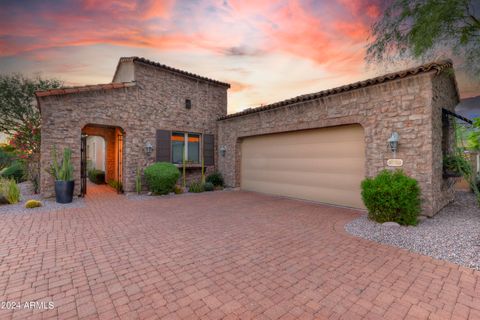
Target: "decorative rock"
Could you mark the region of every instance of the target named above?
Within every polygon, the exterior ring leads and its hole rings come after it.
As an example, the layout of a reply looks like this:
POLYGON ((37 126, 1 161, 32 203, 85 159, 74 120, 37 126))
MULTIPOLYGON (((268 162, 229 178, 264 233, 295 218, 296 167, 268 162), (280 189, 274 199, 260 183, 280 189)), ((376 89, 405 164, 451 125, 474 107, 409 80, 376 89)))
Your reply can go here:
POLYGON ((390 227, 400 227, 400 224, 399 224, 395 222, 386 222, 381 224, 383 225, 381 226, 390 227))

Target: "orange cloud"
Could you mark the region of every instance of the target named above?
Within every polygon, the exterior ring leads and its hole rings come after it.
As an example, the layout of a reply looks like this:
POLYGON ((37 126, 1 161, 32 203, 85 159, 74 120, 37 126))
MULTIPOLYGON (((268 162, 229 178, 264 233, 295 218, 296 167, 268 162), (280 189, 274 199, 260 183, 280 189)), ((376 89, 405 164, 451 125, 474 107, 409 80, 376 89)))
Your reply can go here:
POLYGON ((230 90, 233 92, 238 92, 243 91, 252 87, 251 85, 244 83, 236 81, 226 81, 231 84, 231 86, 230 90))

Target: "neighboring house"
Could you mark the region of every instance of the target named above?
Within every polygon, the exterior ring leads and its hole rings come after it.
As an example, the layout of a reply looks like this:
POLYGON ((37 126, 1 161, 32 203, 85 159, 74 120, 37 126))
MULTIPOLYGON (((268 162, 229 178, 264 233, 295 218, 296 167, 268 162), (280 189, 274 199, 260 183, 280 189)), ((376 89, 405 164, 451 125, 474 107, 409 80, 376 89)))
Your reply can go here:
POLYGON ((53 195, 53 182, 49 175, 43 173, 51 160, 50 151, 54 145, 72 148, 75 167, 76 190, 80 193, 81 135, 104 136, 106 147, 106 176, 122 182, 126 192, 134 192, 136 170, 156 161, 171 161, 181 167, 183 145, 187 148, 188 176, 189 181, 200 178, 200 163, 203 156, 208 172, 218 170, 224 175, 226 185, 248 190, 363 209, 360 193, 360 182, 367 176, 373 176, 383 169, 401 168, 409 175, 418 180, 422 191, 422 208, 425 215, 433 215, 453 199, 453 184, 442 176, 442 156, 451 151, 454 145, 453 127, 444 121, 442 108, 453 111, 459 100, 454 77, 448 72, 442 72, 453 67, 450 61, 437 62, 336 88, 298 97, 234 114, 227 115, 227 90, 230 85, 159 64, 142 58, 120 58, 112 84, 68 88, 37 92, 42 114, 41 190, 44 195, 53 195), (388 138, 396 131, 400 137, 396 158, 401 160, 390 161, 394 156, 388 145, 388 138))

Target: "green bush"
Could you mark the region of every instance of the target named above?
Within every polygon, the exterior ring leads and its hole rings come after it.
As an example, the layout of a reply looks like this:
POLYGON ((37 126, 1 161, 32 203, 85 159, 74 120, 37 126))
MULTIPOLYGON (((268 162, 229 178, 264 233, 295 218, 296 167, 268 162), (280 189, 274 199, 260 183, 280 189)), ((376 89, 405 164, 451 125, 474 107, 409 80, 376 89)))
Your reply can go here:
POLYGON ((19 202, 20 200, 20 189, 15 180, 14 179, 10 179, 0 178, 0 197, 3 197, 10 204, 14 204, 19 202))
POLYGON ((113 188, 117 190, 123 190, 123 186, 122 182, 112 179, 111 178, 108 182, 108 186, 109 185, 113 188))
POLYGON ((362 191, 361 193, 363 201, 368 210, 368 217, 371 219, 380 223, 391 221, 404 225, 417 225, 417 217, 420 212, 420 189, 416 180, 407 176, 400 170, 393 171, 383 170, 374 178, 368 178, 362 181, 361 185, 362 191))
POLYGON ((196 193, 200 193, 204 191, 205 191, 204 186, 205 185, 200 182, 192 182, 189 187, 189 192, 196 193))
POLYGON ((215 188, 212 182, 206 182, 204 185, 204 190, 207 191, 213 191, 215 188))
POLYGON ((145 168, 144 173, 145 178, 150 191, 156 194, 167 194, 173 191, 176 183, 180 176, 180 172, 176 166, 170 163, 164 162, 157 162, 145 168))
POLYGON ((36 200, 28 200, 25 205, 25 208, 31 209, 32 208, 41 207, 42 205, 42 203, 40 201, 36 200))
POLYGON ((0 170, 1 170, 7 167, 11 166, 15 158, 15 154, 13 152, 9 151, 4 147, 0 147, 0 170))
POLYGON ((88 177, 91 182, 97 184, 104 184, 105 182, 105 172, 100 170, 94 169, 92 169, 88 171, 88 177))
POLYGON ((210 174, 209 174, 206 179, 206 182, 208 182, 212 183, 215 187, 219 186, 223 187, 224 185, 224 180, 222 174, 219 172, 214 172, 210 174))
POLYGON ((25 166, 19 161, 15 161, 8 167, 0 171, 0 177, 6 178, 9 179, 13 179, 17 182, 21 182, 25 181, 25 166))
POLYGON ((473 171, 470 162, 464 157, 460 155, 454 155, 450 154, 452 155, 446 155, 443 159, 443 168, 444 172, 448 172, 451 173, 456 174, 459 176, 467 176, 471 175, 473 171))
POLYGON ((182 194, 184 191, 182 187, 177 185, 175 185, 174 189, 174 193, 177 194, 182 194))

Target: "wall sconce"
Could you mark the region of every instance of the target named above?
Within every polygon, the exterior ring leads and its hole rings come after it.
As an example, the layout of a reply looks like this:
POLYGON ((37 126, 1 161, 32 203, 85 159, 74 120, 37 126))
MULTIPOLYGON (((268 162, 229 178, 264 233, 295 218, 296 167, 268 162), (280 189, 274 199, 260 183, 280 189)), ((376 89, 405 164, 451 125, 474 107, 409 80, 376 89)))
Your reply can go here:
POLYGON ((226 148, 223 144, 223 146, 221 146, 219 150, 222 157, 225 157, 226 152, 226 148))
POLYGON ((399 134, 396 132, 392 132, 392 134, 390 138, 388 140, 389 146, 391 150, 394 154, 394 158, 395 157, 397 149, 398 149, 399 138, 399 134))
POLYGON ((153 147, 151 143, 149 142, 148 141, 145 145, 144 150, 145 148, 145 154, 146 152, 147 156, 150 156, 151 155, 153 151, 153 147))

